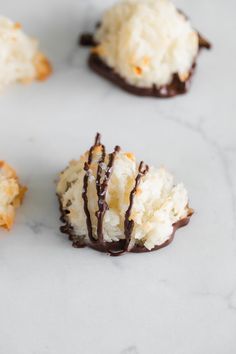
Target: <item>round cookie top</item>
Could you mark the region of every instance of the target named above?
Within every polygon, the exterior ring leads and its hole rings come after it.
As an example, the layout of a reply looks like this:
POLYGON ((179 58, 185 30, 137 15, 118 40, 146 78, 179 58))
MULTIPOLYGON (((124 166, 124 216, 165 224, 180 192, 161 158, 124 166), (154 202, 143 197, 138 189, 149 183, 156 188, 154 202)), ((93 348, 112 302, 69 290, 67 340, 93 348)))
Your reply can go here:
POLYGON ((159 87, 170 84, 174 74, 178 74, 180 80, 184 82, 188 79, 199 49, 199 40, 198 33, 192 28, 190 23, 186 17, 174 7, 171 1, 167 0, 123 0, 116 4, 105 13, 95 35, 95 39, 98 44, 93 50, 103 61, 131 85, 147 88, 154 86, 159 87))

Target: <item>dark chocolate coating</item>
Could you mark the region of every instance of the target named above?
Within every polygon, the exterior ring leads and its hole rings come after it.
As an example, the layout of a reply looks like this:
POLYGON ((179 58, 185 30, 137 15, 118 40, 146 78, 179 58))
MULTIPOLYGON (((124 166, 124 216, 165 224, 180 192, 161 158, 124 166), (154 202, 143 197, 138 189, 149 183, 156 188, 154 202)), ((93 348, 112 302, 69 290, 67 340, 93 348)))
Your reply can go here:
POLYGON ((95 72, 101 76, 107 79, 124 90, 135 95, 140 96, 147 96, 163 98, 168 98, 185 93, 189 90, 191 82, 192 77, 196 67, 196 63, 194 63, 190 71, 188 79, 186 81, 182 82, 179 78, 178 74, 174 74, 171 83, 167 85, 164 85, 158 88, 154 84, 151 88, 143 87, 138 87, 130 84, 123 78, 112 69, 103 62, 98 55, 94 54, 90 54, 88 61, 90 68, 95 72))
MULTIPOLYGON (((189 75, 186 81, 181 81, 177 73, 174 74, 170 83, 157 88, 154 84, 151 88, 145 87, 139 87, 130 84, 103 61, 97 54, 91 53, 88 60, 89 67, 95 72, 104 78, 112 82, 124 90, 132 94, 140 96, 144 96, 164 98, 170 98, 179 95, 187 93, 190 87, 192 78, 196 68, 196 57, 189 74, 189 75)), ((95 47, 97 44, 93 38, 92 34, 85 34, 80 37, 80 45, 90 46, 95 47), (84 38, 88 36, 89 40, 85 41, 84 38)), ((209 41, 204 38, 200 33, 198 33, 199 41, 199 51, 203 48, 207 49, 211 49, 211 45, 209 41)))
POLYGON ((94 42, 94 38, 93 34, 89 33, 84 33, 79 37, 78 44, 81 46, 86 46, 90 47, 91 46, 95 46, 96 44, 95 40, 94 42))
POLYGON ((115 242, 91 242, 82 237, 77 236, 73 233, 73 229, 68 222, 66 216, 67 212, 63 209, 59 196, 58 198, 60 207, 61 217, 61 221, 66 224, 60 228, 61 232, 68 235, 69 240, 72 241, 72 245, 76 248, 80 248, 89 247, 100 252, 107 253, 112 256, 120 256, 126 252, 137 253, 141 253, 150 252, 158 250, 167 246, 174 240, 175 232, 180 228, 186 226, 189 222, 193 212, 191 211, 187 217, 179 221, 173 225, 173 231, 168 240, 162 244, 158 246, 156 246, 150 251, 144 246, 135 245, 132 249, 124 251, 124 247, 126 242, 126 239, 115 242))

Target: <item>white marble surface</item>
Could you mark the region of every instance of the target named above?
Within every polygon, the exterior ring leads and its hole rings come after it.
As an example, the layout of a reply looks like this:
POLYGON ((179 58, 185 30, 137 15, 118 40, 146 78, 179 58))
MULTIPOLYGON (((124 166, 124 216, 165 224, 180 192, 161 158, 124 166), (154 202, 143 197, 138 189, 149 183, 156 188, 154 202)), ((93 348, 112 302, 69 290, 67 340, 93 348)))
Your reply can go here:
POLYGON ((90 72, 86 65, 87 51, 76 47, 78 31, 91 29, 100 16, 102 9, 113 1, 79 0, 47 1, 9 0, 1 3, 1 13, 23 23, 27 31, 40 38, 42 47, 54 62, 54 75, 44 84, 34 84, 26 87, 16 86, 0 97, 0 118, 1 122, 0 157, 15 166, 29 189, 24 205, 18 212, 16 224, 11 233, 0 232, 0 354, 236 354, 236 181, 236 120, 235 79, 236 42, 235 0, 211 0, 207 1, 181 0, 175 2, 190 15, 196 27, 213 41, 214 49, 201 55, 196 76, 190 94, 169 100, 142 99, 126 94, 90 72), (192 207, 197 211, 189 227, 179 230, 174 243, 169 247, 155 253, 135 255, 113 258, 87 249, 81 250, 73 249, 67 239, 58 230, 60 225, 54 180, 70 159, 79 156, 90 144, 96 131, 100 131, 110 148, 117 143, 154 165, 164 164, 175 173, 177 180, 185 182, 190 194, 192 207))

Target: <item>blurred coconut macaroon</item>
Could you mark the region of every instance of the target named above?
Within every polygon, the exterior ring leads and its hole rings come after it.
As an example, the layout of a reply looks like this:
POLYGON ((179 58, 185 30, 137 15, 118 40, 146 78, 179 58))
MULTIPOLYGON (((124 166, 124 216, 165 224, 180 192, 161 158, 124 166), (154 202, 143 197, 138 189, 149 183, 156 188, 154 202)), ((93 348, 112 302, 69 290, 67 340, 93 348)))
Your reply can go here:
POLYGON ((170 97, 184 93, 188 90, 191 78, 196 66, 196 61, 200 48, 210 48, 210 43, 206 40, 194 29, 186 16, 169 0, 121 0, 105 12, 93 35, 85 34, 81 36, 80 45, 92 45, 89 61, 90 67, 98 74, 108 79, 125 90, 138 95, 145 96, 170 97))
POLYGON ((27 190, 27 188, 21 185, 14 169, 4 161, 0 161, 0 226, 8 230, 12 228, 15 218, 16 209, 20 206, 23 200, 25 194, 27 190))
POLYGON ((39 45, 37 40, 32 38, 25 34, 20 23, 16 23, 5 17, 0 17, 0 90, 11 84, 18 82, 23 83, 28 83, 34 80, 42 81, 48 78, 48 77, 52 72, 52 67, 49 61, 43 53, 39 49, 39 45))

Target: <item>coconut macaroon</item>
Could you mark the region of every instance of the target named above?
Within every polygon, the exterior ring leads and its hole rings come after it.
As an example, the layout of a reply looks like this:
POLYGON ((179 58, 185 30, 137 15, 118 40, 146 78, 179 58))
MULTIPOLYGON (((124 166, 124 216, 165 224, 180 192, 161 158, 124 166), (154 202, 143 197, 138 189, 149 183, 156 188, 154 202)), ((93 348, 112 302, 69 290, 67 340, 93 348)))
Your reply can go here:
POLYGON ((23 32, 20 24, 12 22, 10 19, 4 17, 0 17, 0 90, 8 85, 16 82, 27 83, 36 80, 44 80, 52 73, 52 67, 48 60, 39 50, 37 40, 30 38, 23 32))
POLYGON ((91 68, 120 86, 134 94, 167 97, 186 92, 191 77, 194 70, 197 56, 201 46, 208 47, 210 46, 208 42, 202 39, 196 30, 194 30, 186 16, 175 7, 171 1, 167 0, 122 0, 106 11, 93 37, 92 44, 93 46, 89 61, 91 68))
POLYGON ((25 192, 27 191, 27 188, 20 185, 18 178, 14 169, 5 162, 0 160, 0 227, 10 230, 14 222, 15 216, 15 211, 17 207, 19 207, 23 200, 25 192))
POLYGON ((61 173, 57 187, 57 194, 59 199, 62 216, 61 220, 66 224, 61 227, 61 231, 68 234, 75 247, 89 246, 98 250, 106 252, 112 255, 117 255, 127 252, 140 252, 151 251, 166 246, 172 241, 176 229, 187 224, 193 212, 188 206, 188 194, 183 184, 174 184, 173 176, 163 167, 158 169, 137 162, 134 154, 122 151, 117 145, 111 154, 106 153, 105 147, 101 143, 99 134, 97 134, 94 145, 77 161, 72 161, 66 169, 61 173))

